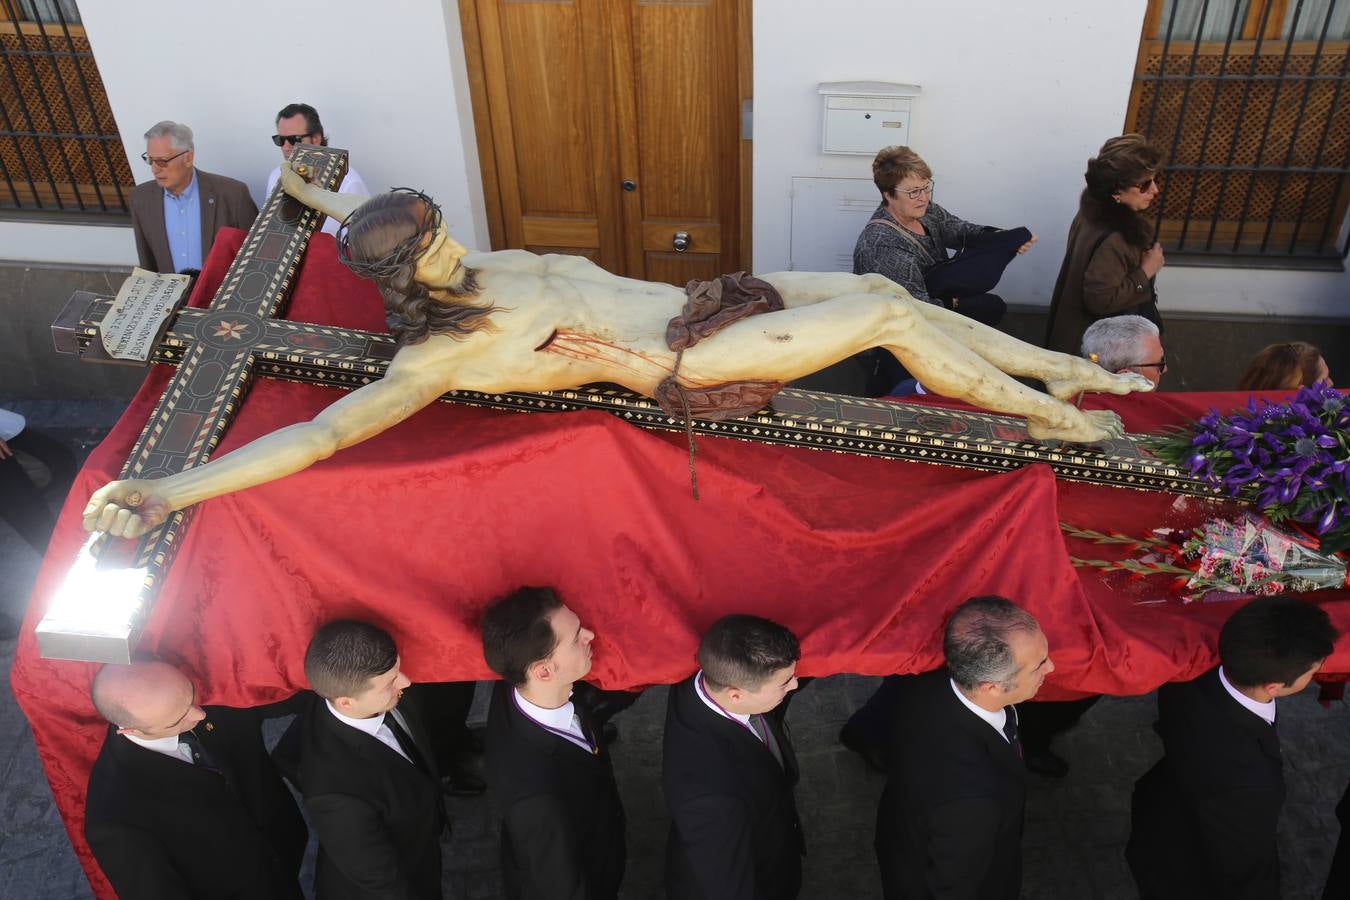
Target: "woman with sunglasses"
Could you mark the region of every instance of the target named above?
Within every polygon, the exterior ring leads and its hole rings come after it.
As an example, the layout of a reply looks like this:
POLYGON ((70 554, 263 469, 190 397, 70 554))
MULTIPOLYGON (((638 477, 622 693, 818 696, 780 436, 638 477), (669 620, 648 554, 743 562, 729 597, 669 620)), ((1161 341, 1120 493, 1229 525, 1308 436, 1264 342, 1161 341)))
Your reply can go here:
POLYGON ((1139 134, 1127 134, 1109 139, 1087 166, 1079 210, 1070 227, 1067 247, 1052 297, 1046 344, 1049 349, 1073 353, 1079 346, 1086 327, 1100 318, 1129 314, 1142 316, 1162 328, 1153 279, 1166 262, 1161 246, 1155 242, 1153 225, 1145 213, 1159 197, 1159 187, 1156 177, 1162 155, 1139 134))

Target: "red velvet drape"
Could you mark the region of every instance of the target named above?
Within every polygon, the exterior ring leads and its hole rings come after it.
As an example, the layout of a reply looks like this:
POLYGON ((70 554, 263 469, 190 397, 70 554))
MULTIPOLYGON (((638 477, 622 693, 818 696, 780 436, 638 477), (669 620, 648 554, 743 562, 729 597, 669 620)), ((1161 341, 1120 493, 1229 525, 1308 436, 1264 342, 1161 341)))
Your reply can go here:
MULTIPOLYGON (((1233 608, 1229 603, 1179 605, 1165 580, 1135 580, 1071 567, 1057 522, 1141 534, 1165 519, 1198 522, 1198 512, 1172 510, 1176 497, 1059 482, 1045 466, 993 474, 700 437, 700 501, 691 498, 682 436, 642 431, 602 412, 521 415, 436 404, 394 429, 290 478, 204 503, 191 524, 141 641, 141 650, 179 664, 195 678, 201 702, 250 706, 303 689, 302 657, 309 635, 325 619, 367 617, 392 630, 400 645, 405 670, 416 680, 487 679, 475 630, 475 618, 488 599, 521 584, 554 584, 596 634, 593 677, 607 689, 676 681, 691 672, 697 636, 714 618, 734 610, 768 615, 790 625, 802 640, 801 674, 917 672, 940 664, 940 623, 954 604, 978 592, 1015 597, 1041 619, 1057 666, 1043 696, 1145 692, 1166 681, 1194 676, 1214 664, 1217 628, 1233 608)), ((84 538, 79 515, 93 489, 115 476, 172 372, 158 367, 75 482, 40 573, 12 670, 12 687, 31 724, 58 805, 97 894, 113 896, 81 837, 84 790, 104 729, 87 698, 94 665, 39 659, 32 631, 84 538)), ((306 256, 288 318, 381 330, 384 317, 376 291, 337 264, 331 237, 318 235, 306 256)), ((322 410, 335 396, 331 389, 257 380, 217 453, 322 410)), ((1102 399, 1136 432, 1196 417, 1211 405, 1239 406, 1237 395, 1169 395, 1102 399)), ((243 238, 240 232, 221 232, 194 294, 193 305, 206 305, 243 238)), ((1315 594, 1342 630, 1350 629, 1350 592, 1315 594)), ((1324 670, 1334 678, 1350 675, 1350 640, 1342 640, 1324 670)), ((1113 548, 1077 547, 1075 555, 1110 556, 1113 548)))

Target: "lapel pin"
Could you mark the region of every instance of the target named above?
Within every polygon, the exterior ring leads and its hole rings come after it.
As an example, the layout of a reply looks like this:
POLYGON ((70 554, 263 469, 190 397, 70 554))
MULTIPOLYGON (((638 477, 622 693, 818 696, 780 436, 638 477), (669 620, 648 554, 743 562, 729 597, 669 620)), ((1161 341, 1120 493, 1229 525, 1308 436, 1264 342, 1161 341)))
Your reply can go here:
POLYGON ((214 726, 211 722, 206 722, 204 726, 208 732, 214 730, 214 726))

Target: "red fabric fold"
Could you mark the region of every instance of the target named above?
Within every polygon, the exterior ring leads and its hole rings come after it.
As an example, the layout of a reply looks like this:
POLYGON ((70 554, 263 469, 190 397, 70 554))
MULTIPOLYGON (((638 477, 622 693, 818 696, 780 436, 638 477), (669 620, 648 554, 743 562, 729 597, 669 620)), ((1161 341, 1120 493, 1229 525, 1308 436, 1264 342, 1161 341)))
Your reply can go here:
MULTIPOLYGON (((941 622, 953 606, 974 593, 999 593, 1014 598, 1041 618, 1057 668, 1042 696, 1063 698, 1079 692, 1140 693, 1211 667, 1218 628, 1232 604, 1179 605, 1163 579, 1136 581, 1072 567, 1057 522, 1140 535, 1164 520, 1193 520, 1204 511, 1174 509, 1172 496, 1057 482, 1046 466, 994 474, 701 437, 699 460, 701 501, 690 498, 683 435, 644 432, 602 412, 527 415, 437 404, 387 432, 289 478, 200 504, 145 631, 140 650, 179 664, 196 680, 200 702, 233 705, 265 703, 305 687, 301 659, 310 634, 324 620, 350 615, 377 621, 396 634, 407 673, 416 680, 487 679, 475 623, 488 599, 522 584, 553 584, 596 633, 593 678, 606 689, 677 681, 692 672, 698 633, 730 610, 768 615, 791 626, 802 640, 801 674, 918 672, 939 664, 941 622)), ((87 697, 94 665, 39 659, 32 630, 83 541, 80 514, 94 488, 115 476, 172 372, 156 367, 118 425, 91 456, 68 499, 37 582, 11 675, 73 843, 99 897, 112 897, 81 836, 85 783, 104 731, 87 697)), ((320 234, 307 252, 287 318, 381 330, 385 316, 376 289, 337 265, 332 240, 320 234)), ((330 389, 258 379, 216 453, 223 453, 263 433, 312 417, 336 397, 330 389)), ((1133 429, 1181 422, 1217 405, 1240 405, 1237 395, 1163 395, 1108 399, 1133 429)), ((222 232, 193 295, 193 306, 208 302, 243 236, 222 232)), ((1350 628, 1350 592, 1315 594, 1343 632, 1350 628)), ((1343 679, 1350 671, 1350 641, 1342 639, 1323 672, 1343 679)), ((1109 549, 1089 546, 1073 552, 1101 558, 1109 549)))

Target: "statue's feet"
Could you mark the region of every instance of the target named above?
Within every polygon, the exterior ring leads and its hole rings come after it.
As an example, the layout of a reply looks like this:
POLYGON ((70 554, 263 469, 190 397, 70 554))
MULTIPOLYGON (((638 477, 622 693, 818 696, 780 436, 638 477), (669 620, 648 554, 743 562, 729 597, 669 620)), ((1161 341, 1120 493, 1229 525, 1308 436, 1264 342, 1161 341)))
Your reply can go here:
POLYGON ((1046 382, 1046 389, 1049 394, 1062 401, 1069 402, 1081 393, 1090 391, 1123 395, 1134 392, 1154 391, 1154 385, 1149 379, 1136 373, 1113 374, 1092 363, 1082 360, 1083 366, 1076 366, 1069 377, 1046 382))
POLYGON ((1028 418, 1027 423, 1028 434, 1033 438, 1040 441, 1056 440, 1078 443, 1094 443, 1121 438, 1125 432, 1122 420, 1117 413, 1107 410, 1079 410, 1073 407, 1067 407, 1073 414, 1064 416, 1059 422, 1052 422, 1028 418))

